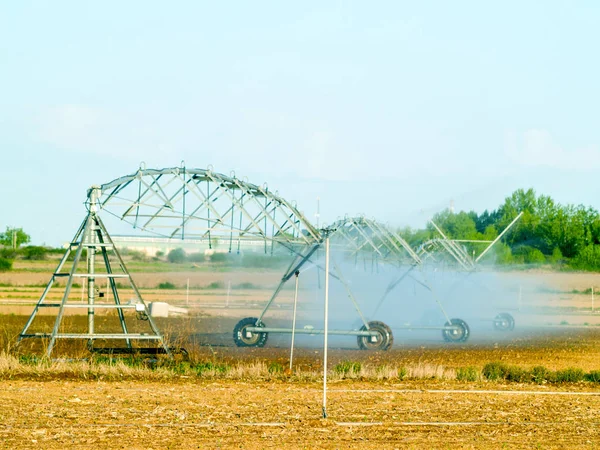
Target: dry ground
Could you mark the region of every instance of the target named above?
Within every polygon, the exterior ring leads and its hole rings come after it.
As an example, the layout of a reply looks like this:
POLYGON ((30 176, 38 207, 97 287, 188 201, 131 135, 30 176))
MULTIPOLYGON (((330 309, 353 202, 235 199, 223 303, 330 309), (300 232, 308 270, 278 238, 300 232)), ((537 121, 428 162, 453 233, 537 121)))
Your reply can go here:
MULTIPOLYGON (((321 420, 321 385, 300 381, 245 381, 221 379, 176 378, 169 382, 145 381, 66 381, 49 378, 45 380, 0 380, 0 448, 272 448, 503 448, 594 448, 599 441, 600 386, 591 382, 563 386, 504 384, 485 382, 463 383, 438 379, 399 382, 348 380, 330 383, 328 420, 321 420)), ((412 346, 398 335, 393 349, 388 352, 361 352, 351 343, 350 348, 337 348, 330 351, 331 365, 348 359, 372 366, 442 366, 448 369, 469 366, 480 368, 487 362, 498 360, 528 368, 541 364, 552 370, 577 367, 587 371, 600 369, 600 326, 583 330, 564 328, 541 333, 524 331, 496 341, 494 336, 462 345, 449 346, 437 341, 412 346)), ((169 334, 203 329, 204 335, 194 336, 190 345, 193 358, 226 362, 276 361, 286 366, 289 351, 286 342, 272 338, 265 349, 240 349, 232 346, 231 331, 235 322, 246 314, 241 310, 221 310, 221 317, 196 317, 161 320, 158 326, 169 334)), ((579 308, 587 305, 588 297, 568 292, 600 285, 596 274, 544 274, 549 292, 538 294, 557 305, 579 308)), ((19 332, 33 303, 42 288, 31 288, 31 295, 21 289, 26 304, 19 305, 8 287, 0 290, 8 315, 0 315, 0 339, 3 349, 19 332)), ((227 282, 231 273, 186 273, 134 274, 149 301, 165 294, 151 290, 160 282, 168 281, 182 287, 189 277, 192 285, 204 286, 215 281, 227 282)), ((250 282, 261 288, 241 292, 235 303, 265 299, 280 273, 236 275, 236 282, 250 282)), ((317 371, 323 366, 320 349, 297 349, 296 368, 317 371)), ((18 285, 47 283, 49 273, 14 273, 0 276, 0 282, 18 285)), ((226 291, 198 290, 194 303, 223 303, 226 291)), ((511 275, 534 287, 540 274, 523 273, 511 275)), ((165 292, 180 304, 186 299, 184 290, 165 292)), ((66 326, 72 321, 85 321, 85 316, 69 317, 66 326)), ((592 320, 587 315, 580 322, 592 320)), ((53 323, 49 316, 42 320, 53 323)))
POLYGON ((321 420, 321 392, 319 384, 277 382, 183 381, 170 384, 146 382, 66 382, 2 381, 0 419, 0 438, 3 448, 43 448, 52 449, 75 448, 257 448, 368 448, 377 449, 410 448, 593 448, 600 439, 598 411, 600 407, 600 391, 568 393, 536 388, 540 392, 502 391, 505 387, 488 384, 484 386, 465 386, 458 383, 422 382, 394 384, 347 382, 332 383, 328 398, 328 419, 321 420), (500 388, 497 392, 467 392, 456 389, 465 389, 500 388))

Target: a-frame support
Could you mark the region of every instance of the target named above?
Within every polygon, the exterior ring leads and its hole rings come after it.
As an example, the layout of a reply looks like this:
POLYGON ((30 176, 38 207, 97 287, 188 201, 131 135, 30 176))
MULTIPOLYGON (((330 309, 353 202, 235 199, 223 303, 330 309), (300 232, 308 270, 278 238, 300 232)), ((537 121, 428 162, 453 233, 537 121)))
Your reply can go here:
POLYGON ((92 187, 88 195, 89 200, 89 211, 58 265, 18 338, 18 343, 27 338, 36 338, 49 339, 45 356, 50 357, 58 339, 87 339, 89 348, 93 350, 94 340, 119 340, 125 343, 124 352, 132 352, 136 350, 132 345, 132 341, 154 341, 156 345, 156 353, 163 353, 172 356, 168 346, 153 320, 147 307, 120 254, 97 213, 97 200, 100 188, 92 187), (61 325, 66 308, 87 308, 88 324, 87 333, 66 333, 61 331, 61 325), (95 326, 95 312, 99 309, 116 309, 120 325, 121 332, 97 333, 95 326), (48 333, 32 333, 28 331, 42 307, 54 307, 59 309, 52 331, 48 333), (125 310, 134 309, 136 318, 148 322, 149 332, 130 332, 127 325, 125 310), (69 301, 69 295, 76 278, 87 284, 87 303, 69 301), (47 303, 48 293, 58 278, 67 278, 66 286, 60 303, 47 303), (106 279, 114 302, 96 302, 96 279, 106 279), (118 280, 127 280, 135 296, 135 303, 121 304, 118 280), (120 273, 114 273, 111 262, 111 251, 120 268, 120 273), (75 250, 73 262, 68 272, 63 271, 70 255, 75 250), (78 270, 81 260, 84 254, 88 265, 84 272, 78 270), (103 270, 97 271, 96 258, 100 255, 103 270))

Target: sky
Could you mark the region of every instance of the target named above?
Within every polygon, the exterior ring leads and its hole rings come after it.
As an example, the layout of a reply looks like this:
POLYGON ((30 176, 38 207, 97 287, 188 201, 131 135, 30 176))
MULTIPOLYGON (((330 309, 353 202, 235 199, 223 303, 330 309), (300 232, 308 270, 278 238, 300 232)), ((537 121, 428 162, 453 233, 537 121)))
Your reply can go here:
POLYGON ((231 170, 257 184, 265 182, 288 200, 295 200, 308 218, 314 221, 318 196, 323 224, 345 215, 364 214, 395 226, 423 226, 430 216, 454 203, 456 210, 495 209, 514 189, 530 187, 563 203, 585 204, 600 209, 600 190, 597 174, 600 169, 600 61, 596 55, 600 34, 600 3, 593 1, 452 1, 307 1, 297 2, 107 1, 25 1, 0 3, 0 231, 7 226, 21 227, 32 236, 32 243, 57 246, 69 240, 84 217, 87 188, 135 172, 143 161, 147 167, 212 167, 228 175, 231 170))

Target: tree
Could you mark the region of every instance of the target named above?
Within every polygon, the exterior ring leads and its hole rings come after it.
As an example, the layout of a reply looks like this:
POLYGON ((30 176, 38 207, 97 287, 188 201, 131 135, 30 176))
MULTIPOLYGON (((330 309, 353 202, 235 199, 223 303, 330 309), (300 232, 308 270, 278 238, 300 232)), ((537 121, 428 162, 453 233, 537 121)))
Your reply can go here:
POLYGON ((186 254, 184 250, 181 248, 177 248, 170 251, 167 256, 167 260, 172 263, 181 263, 185 262, 186 258, 186 254))
MULTIPOLYGON (((469 213, 462 211, 458 213, 454 213, 447 209, 439 213, 435 214, 432 220, 450 239, 476 239, 480 238, 476 228, 476 224, 474 218, 478 217, 474 212, 469 213)), ((431 224, 429 227, 432 232, 434 231, 433 227, 431 224)))
POLYGON ((0 234, 0 244, 7 247, 18 247, 22 244, 26 244, 30 242, 30 236, 24 232, 22 228, 15 228, 7 227, 5 232, 0 234))

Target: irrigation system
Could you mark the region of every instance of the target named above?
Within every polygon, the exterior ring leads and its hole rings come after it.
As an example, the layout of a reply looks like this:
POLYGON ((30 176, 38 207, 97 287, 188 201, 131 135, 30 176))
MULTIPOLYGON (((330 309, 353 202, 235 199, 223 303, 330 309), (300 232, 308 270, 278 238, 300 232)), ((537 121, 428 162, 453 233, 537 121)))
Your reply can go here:
MULTIPOLYGON (((279 246, 294 256, 277 287, 258 316, 241 319, 233 330, 233 341, 239 347, 262 347, 272 333, 288 333, 292 335, 292 347, 295 334, 354 335, 360 348, 386 350, 392 346, 393 334, 389 326, 378 320, 367 320, 336 261, 327 254, 324 266, 319 263, 319 250, 330 245, 350 259, 366 254, 386 264, 409 269, 388 287, 373 312, 373 317, 390 291, 416 268, 440 246, 468 268, 469 258, 447 237, 415 251, 402 237, 381 223, 362 217, 340 219, 324 229, 313 226, 295 204, 285 199, 266 185, 258 185, 237 177, 233 172, 227 175, 214 172, 211 166, 207 169, 187 168, 183 162, 178 168, 149 169, 142 165, 136 172, 90 188, 87 193, 86 214, 17 340, 40 338, 46 343, 46 355, 50 356, 58 340, 84 339, 92 351, 159 353, 170 355, 173 351, 153 320, 151 312, 130 274, 101 217, 115 218, 142 232, 173 239, 201 239, 211 245, 216 240, 227 243, 229 253, 239 253, 245 241, 263 241, 265 254, 273 254, 279 246), (326 274, 326 286, 330 277, 342 283, 352 306, 360 319, 360 326, 355 329, 327 329, 327 316, 323 329, 296 328, 299 275, 304 269, 315 266, 326 274), (264 318, 276 302, 283 287, 294 277, 295 283, 293 322, 291 328, 268 327, 264 318), (73 307, 87 309, 87 331, 65 331, 63 324, 65 312, 73 307), (120 328, 118 332, 100 330, 94 313, 100 309, 115 309, 120 328), (31 329, 42 308, 54 308, 58 311, 51 331, 36 332, 31 329), (134 291, 134 298, 124 303, 120 290, 127 286, 134 291), (60 301, 50 301, 47 296, 52 288, 63 290, 60 301), (86 295, 75 302, 71 293, 80 283, 86 295), (107 284, 106 296, 97 287, 101 279, 107 284), (121 346, 105 344, 117 341, 121 346)), ((469 328, 463 320, 449 318, 437 296, 435 300, 447 321, 444 325, 428 327, 405 327, 441 330, 445 341, 462 342, 469 337, 469 328)), ((419 282, 433 292, 426 279, 419 282)))

